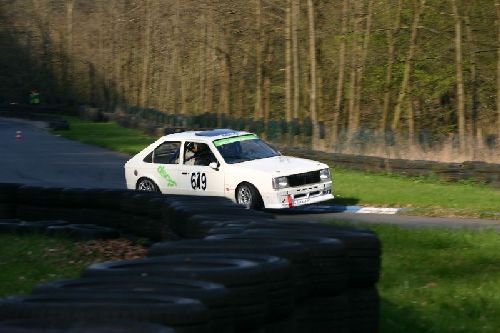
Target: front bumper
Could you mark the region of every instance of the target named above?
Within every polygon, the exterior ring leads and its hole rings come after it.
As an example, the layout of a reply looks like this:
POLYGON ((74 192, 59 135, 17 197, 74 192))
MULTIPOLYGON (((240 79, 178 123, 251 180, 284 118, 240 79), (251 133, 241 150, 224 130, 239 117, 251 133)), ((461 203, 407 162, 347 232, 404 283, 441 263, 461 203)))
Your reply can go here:
POLYGON ((312 184, 278 190, 263 196, 265 208, 276 209, 291 208, 320 202, 333 199, 334 197, 332 193, 332 183, 330 180, 329 182, 312 184))

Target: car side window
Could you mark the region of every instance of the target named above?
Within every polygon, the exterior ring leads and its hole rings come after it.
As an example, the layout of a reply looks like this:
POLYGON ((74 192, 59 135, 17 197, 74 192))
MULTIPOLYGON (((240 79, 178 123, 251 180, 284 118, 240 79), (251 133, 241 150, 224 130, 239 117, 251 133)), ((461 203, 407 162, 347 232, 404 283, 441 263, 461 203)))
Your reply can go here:
POLYGON ((217 162, 217 160, 213 153, 207 144, 203 143, 190 142, 186 142, 184 146, 184 165, 192 165, 207 166, 213 162, 217 162))
POLYGON ((153 163, 160 164, 178 164, 179 162, 181 142, 170 142, 168 141, 163 143, 156 148, 153 153, 153 163))

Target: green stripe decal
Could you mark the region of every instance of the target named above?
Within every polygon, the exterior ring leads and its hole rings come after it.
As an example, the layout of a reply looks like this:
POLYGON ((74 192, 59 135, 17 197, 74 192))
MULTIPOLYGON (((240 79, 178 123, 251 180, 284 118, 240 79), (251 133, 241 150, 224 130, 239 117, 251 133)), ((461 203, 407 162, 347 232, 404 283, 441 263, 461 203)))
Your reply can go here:
POLYGON ((240 141, 250 140, 254 139, 258 139, 257 135, 253 134, 248 134, 246 135, 240 136, 227 138, 223 139, 220 139, 213 141, 214 145, 217 147, 227 144, 240 141))

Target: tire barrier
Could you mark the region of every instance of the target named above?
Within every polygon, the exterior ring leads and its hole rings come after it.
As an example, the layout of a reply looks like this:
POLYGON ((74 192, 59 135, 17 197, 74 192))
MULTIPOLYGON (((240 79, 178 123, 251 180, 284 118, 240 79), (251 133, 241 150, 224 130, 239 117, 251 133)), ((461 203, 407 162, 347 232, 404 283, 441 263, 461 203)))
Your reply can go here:
POLYGON ((0 333, 177 333, 174 329, 158 324, 140 322, 122 321, 118 323, 54 323, 50 321, 38 320, 10 320, 12 321, 0 322, 0 333))
POLYGON ((42 106, 24 105, 20 104, 14 105, 0 105, 0 117, 23 119, 46 122, 49 128, 55 130, 69 130, 69 123, 59 114, 62 114, 61 110, 48 106, 42 106))
POLYGON ((500 164, 488 163, 480 161, 468 161, 461 163, 450 163, 421 160, 413 160, 393 159, 371 156, 361 156, 337 153, 330 153, 319 151, 312 151, 309 149, 278 146, 281 152, 285 154, 309 159, 318 160, 328 164, 356 170, 380 173, 393 173, 411 177, 434 176, 443 181, 454 182, 464 180, 472 180, 482 183, 488 184, 494 187, 500 187, 500 164))
POLYGON ((143 332, 193 332, 310 333, 337 332, 356 333, 377 332, 380 301, 376 286, 380 275, 381 245, 377 235, 368 229, 312 223, 307 221, 276 221, 272 215, 261 211, 246 210, 226 198, 168 195, 127 190, 52 188, 0 183, 0 206, 9 205, 9 212, 0 219, 0 232, 22 233, 41 232, 51 235, 62 235, 77 240, 118 237, 123 234, 149 238, 152 242, 146 258, 93 264, 85 269, 80 278, 49 282, 35 287, 31 295, 0 299, 0 332, 57 332, 68 331, 83 332, 90 327, 96 332, 126 320, 145 327, 143 332))

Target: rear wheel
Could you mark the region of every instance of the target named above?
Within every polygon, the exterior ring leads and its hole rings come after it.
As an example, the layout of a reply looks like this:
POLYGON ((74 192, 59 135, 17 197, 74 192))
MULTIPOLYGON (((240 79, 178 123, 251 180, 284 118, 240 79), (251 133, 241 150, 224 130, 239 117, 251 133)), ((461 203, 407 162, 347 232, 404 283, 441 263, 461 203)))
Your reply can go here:
POLYGON ((147 178, 141 178, 137 183, 136 189, 140 191, 151 192, 160 192, 160 191, 157 185, 151 180, 147 178))
POLYGON ((238 204, 244 206, 248 209, 259 209, 263 208, 263 203, 262 198, 260 194, 256 188, 252 184, 246 183, 242 183, 237 187, 236 192, 236 200, 238 204))

